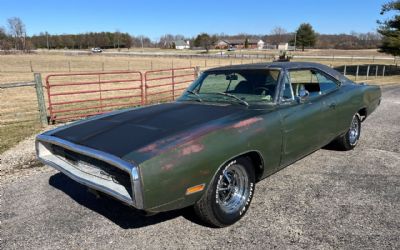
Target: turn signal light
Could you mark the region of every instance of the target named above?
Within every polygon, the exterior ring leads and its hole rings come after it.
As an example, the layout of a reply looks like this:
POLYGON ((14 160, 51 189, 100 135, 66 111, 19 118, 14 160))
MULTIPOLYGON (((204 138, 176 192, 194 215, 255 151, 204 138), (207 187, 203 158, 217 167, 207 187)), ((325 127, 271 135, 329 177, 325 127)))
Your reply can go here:
POLYGON ((205 184, 202 184, 198 185, 191 187, 186 190, 186 195, 189 195, 194 193, 199 192, 203 190, 204 190, 205 186, 205 184))

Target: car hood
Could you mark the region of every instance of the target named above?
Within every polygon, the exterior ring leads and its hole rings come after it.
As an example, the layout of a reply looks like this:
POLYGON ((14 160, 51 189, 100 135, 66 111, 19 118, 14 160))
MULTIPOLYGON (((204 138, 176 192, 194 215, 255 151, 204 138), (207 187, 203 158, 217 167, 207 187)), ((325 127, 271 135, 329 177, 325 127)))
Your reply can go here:
MULTIPOLYGON (((230 117, 228 120, 236 120, 238 114, 244 113, 244 107, 233 105, 223 105, 225 106, 190 103, 182 103, 176 102, 156 105, 130 110, 91 120, 56 131, 51 135, 74 143, 80 145, 92 148, 115 155, 121 158, 132 153, 137 156, 142 152, 148 154, 151 150, 152 145, 161 141, 170 144, 176 144, 181 140, 191 135, 214 128, 219 119, 230 117), (213 126, 206 125, 213 123, 213 126)), ((143 157, 139 157, 140 159, 133 159, 137 163, 144 161, 143 157)))

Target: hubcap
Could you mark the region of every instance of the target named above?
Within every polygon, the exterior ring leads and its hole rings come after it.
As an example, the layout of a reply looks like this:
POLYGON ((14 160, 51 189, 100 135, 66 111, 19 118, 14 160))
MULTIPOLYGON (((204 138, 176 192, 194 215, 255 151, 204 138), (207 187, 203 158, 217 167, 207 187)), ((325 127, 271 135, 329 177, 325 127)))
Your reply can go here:
POLYGON ((355 116, 354 116, 350 127, 349 134, 349 141, 351 145, 355 145, 357 143, 359 134, 359 125, 358 118, 355 116))
POLYGON ((219 180, 217 187, 217 192, 216 196, 217 202, 223 211, 227 213, 234 213, 240 211, 245 205, 247 199, 249 195, 248 185, 249 181, 248 175, 243 166, 237 164, 233 164, 223 171, 223 173, 219 180))

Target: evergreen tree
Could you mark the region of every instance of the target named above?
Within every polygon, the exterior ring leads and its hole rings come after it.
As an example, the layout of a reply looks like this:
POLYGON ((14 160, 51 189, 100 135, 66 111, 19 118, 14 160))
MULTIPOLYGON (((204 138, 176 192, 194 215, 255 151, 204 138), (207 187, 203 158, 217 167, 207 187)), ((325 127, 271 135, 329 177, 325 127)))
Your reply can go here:
POLYGON ((249 42, 248 38, 246 38, 244 43, 244 47, 247 49, 249 46, 249 42))
MULTIPOLYGON (((396 56, 400 56, 400 15, 394 15, 394 18, 384 21, 377 21, 380 25, 378 31, 382 36, 382 43, 380 47, 380 52, 388 53, 396 56)), ((397 13, 400 11, 400 0, 395 0, 397 1, 392 1, 387 3, 382 6, 381 15, 383 15, 388 12, 393 11, 397 13)))
POLYGON ((306 45, 307 46, 311 47, 315 45, 317 39, 316 38, 316 34, 312 27, 309 23, 304 23, 300 25, 296 32, 297 40, 297 45, 300 45, 302 49, 303 52, 306 45))

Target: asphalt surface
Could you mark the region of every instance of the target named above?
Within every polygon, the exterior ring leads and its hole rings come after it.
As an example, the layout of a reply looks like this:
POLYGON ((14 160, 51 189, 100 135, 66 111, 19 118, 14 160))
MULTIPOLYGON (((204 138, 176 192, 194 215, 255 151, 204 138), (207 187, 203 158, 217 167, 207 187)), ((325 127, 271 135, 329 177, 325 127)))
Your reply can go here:
POLYGON ((244 218, 233 226, 221 229, 215 229, 204 226, 196 218, 190 209, 186 209, 145 217, 116 201, 106 198, 97 199, 82 186, 50 168, 43 172, 33 172, 13 181, 1 183, 0 249, 25 249, 94 248, 98 249, 121 248, 178 248, 182 249, 193 248, 304 248, 389 249, 400 249, 400 86, 383 88, 383 103, 362 125, 361 139, 356 149, 346 152, 322 149, 258 183, 250 209, 244 218))

